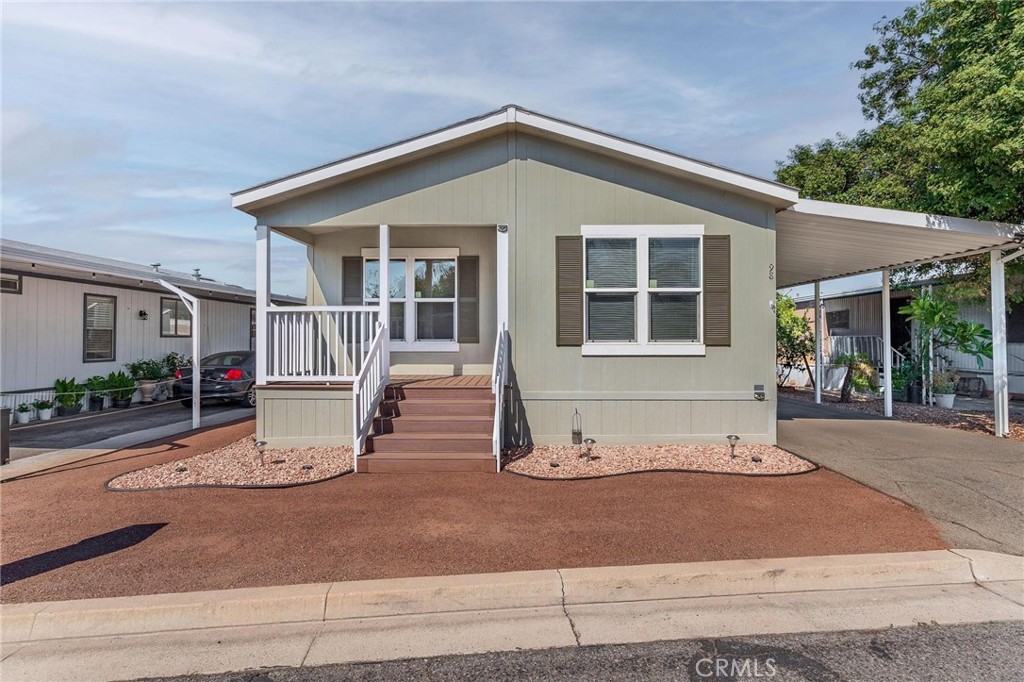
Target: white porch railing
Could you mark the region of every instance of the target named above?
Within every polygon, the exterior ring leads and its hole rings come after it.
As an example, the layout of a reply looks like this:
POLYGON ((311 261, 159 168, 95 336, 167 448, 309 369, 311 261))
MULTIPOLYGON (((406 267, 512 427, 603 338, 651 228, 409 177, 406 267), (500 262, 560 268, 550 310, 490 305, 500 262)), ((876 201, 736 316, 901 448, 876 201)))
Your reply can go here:
POLYGON ((501 471, 501 455, 504 442, 505 426, 505 398, 509 382, 510 356, 510 338, 507 330, 503 324, 498 332, 495 345, 491 382, 492 392, 495 396, 495 408, 492 435, 492 447, 495 458, 497 472, 501 471))
POLYGON ((267 310, 267 381, 354 381, 360 374, 366 362, 379 320, 380 308, 375 306, 316 306, 272 307, 267 310))
POLYGON ((385 355, 384 351, 388 329, 381 325, 377 325, 375 335, 365 357, 365 361, 353 384, 353 470, 357 471, 357 463, 367 436, 372 425, 374 417, 388 381, 388 369, 385 365, 385 355))
MULTIPOLYGON (((829 353, 830 358, 843 354, 861 354, 868 358, 869 362, 877 367, 881 367, 884 353, 884 342, 881 337, 870 335, 857 335, 853 336, 830 336, 829 353)), ((906 359, 902 352, 892 348, 892 364, 894 368, 899 367, 906 359)))

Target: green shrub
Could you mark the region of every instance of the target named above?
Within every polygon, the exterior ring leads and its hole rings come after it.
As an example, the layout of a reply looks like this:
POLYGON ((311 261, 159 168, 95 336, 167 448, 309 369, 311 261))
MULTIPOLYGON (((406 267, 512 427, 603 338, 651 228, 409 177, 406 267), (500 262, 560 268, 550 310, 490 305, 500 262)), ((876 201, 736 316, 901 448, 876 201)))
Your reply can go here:
POLYGON ((69 378, 57 379, 54 384, 55 396, 56 403, 65 408, 70 408, 80 404, 85 394, 85 387, 77 383, 75 377, 69 378))
POLYGON ((117 372, 111 372, 107 377, 106 382, 109 395, 115 400, 130 400, 133 396, 136 390, 136 380, 121 370, 117 372))

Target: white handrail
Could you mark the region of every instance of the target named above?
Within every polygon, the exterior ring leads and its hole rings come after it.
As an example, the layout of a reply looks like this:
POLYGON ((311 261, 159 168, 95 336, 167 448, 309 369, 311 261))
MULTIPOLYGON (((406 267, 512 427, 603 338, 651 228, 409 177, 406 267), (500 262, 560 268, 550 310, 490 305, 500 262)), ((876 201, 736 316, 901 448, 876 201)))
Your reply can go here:
POLYGON ((504 442, 505 424, 505 402, 506 388, 509 382, 509 369, 510 365, 509 352, 509 335, 505 325, 501 325, 496 338, 491 381, 492 392, 495 396, 495 408, 492 435, 492 448, 495 459, 497 472, 501 471, 501 455, 504 442))
POLYGON ((385 336, 388 332, 387 328, 377 323, 374 339, 366 355, 364 363, 353 383, 353 472, 357 471, 357 463, 387 383, 388 376, 384 363, 384 354, 385 336))

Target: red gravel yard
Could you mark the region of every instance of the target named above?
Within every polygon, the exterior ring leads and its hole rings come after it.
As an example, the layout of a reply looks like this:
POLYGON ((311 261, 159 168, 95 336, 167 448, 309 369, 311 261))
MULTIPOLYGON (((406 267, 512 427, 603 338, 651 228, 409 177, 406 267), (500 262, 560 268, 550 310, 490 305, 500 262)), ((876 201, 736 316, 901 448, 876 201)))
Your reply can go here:
POLYGON ((3 483, 0 519, 0 598, 6 603, 393 577, 572 567, 938 549, 946 547, 935 528, 915 509, 825 469, 781 478, 688 473, 649 473, 580 481, 540 481, 510 474, 463 474, 349 475, 301 487, 257 489, 191 488, 137 492, 109 492, 103 485, 113 477, 141 468, 188 458, 238 441, 253 433, 251 421, 125 450, 3 483))

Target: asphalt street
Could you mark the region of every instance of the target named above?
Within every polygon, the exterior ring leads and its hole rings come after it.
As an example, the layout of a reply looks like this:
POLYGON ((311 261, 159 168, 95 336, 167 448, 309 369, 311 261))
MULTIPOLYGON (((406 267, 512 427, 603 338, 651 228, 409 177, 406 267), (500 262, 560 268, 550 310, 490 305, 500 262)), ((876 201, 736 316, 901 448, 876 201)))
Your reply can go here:
POLYGON ((713 681, 771 680, 803 682, 877 682, 983 680, 987 682, 1020 681, 1024 663, 1024 622, 946 626, 920 625, 916 627, 863 632, 848 632, 656 642, 639 644, 578 647, 370 663, 258 670, 224 674, 161 678, 161 682, 313 682, 423 680, 438 682, 461 680, 490 681, 523 680, 586 681, 594 680, 713 681))

